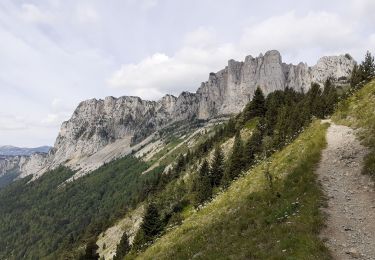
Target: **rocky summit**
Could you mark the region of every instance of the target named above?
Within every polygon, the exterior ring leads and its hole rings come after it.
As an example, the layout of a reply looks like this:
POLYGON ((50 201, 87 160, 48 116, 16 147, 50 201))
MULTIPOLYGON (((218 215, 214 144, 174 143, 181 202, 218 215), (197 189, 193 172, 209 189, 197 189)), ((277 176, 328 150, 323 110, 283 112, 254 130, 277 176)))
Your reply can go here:
POLYGON ((241 62, 230 60, 225 68, 216 73, 210 73, 207 81, 202 83, 195 93, 183 92, 178 97, 167 95, 157 101, 149 101, 143 100, 138 97, 107 97, 103 100, 91 99, 80 103, 69 120, 63 123, 53 149, 46 157, 32 158, 24 164, 21 170, 21 176, 34 175, 34 179, 47 170, 63 164, 77 170, 82 174, 98 168, 104 163, 130 153, 147 142, 156 131, 172 123, 180 121, 198 119, 206 120, 240 112, 252 97, 256 88, 260 87, 265 94, 288 87, 300 91, 307 91, 313 82, 321 85, 329 78, 338 83, 347 81, 356 63, 350 55, 330 56, 320 58, 315 66, 309 67, 305 62, 297 65, 283 63, 280 53, 274 49, 256 57, 248 56, 241 62))

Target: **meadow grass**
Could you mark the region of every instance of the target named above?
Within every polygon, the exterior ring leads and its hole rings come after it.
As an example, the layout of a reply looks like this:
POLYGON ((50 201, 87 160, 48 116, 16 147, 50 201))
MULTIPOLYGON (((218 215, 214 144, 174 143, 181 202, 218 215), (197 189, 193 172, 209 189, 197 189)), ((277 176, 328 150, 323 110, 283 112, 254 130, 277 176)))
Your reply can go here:
POLYGON ((334 122, 352 127, 353 128, 358 129, 357 133, 362 143, 371 150, 365 158, 363 173, 368 174, 375 178, 375 80, 373 80, 355 93, 350 97, 340 102, 336 111, 332 118, 334 122))
POLYGON ((324 201, 323 195, 317 182, 314 170, 320 158, 321 150, 326 146, 325 135, 328 125, 315 121, 292 143, 280 151, 275 153, 267 162, 262 162, 235 181, 227 190, 222 192, 200 210, 188 216, 181 225, 168 232, 158 239, 146 251, 136 255, 128 255, 126 259, 261 259, 330 259, 328 251, 318 237, 319 231, 323 224, 323 218, 319 209, 324 201), (266 177, 265 172, 269 172, 272 179, 266 177))

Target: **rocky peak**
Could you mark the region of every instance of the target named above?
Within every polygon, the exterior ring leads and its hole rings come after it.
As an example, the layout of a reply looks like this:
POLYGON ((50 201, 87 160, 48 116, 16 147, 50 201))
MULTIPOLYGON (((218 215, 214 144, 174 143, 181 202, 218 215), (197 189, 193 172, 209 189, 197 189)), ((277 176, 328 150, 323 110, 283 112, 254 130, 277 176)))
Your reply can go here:
MULTIPOLYGON (((183 92, 177 97, 167 94, 158 101, 151 101, 143 100, 138 97, 107 97, 103 100, 91 99, 80 103, 70 119, 63 123, 53 150, 45 161, 49 169, 61 164, 67 164, 75 168, 79 168, 79 163, 96 153, 109 154, 113 157, 105 156, 107 160, 131 151, 130 147, 146 138, 156 131, 171 123, 195 118, 202 119, 210 119, 214 117, 237 113, 242 110, 251 98, 256 88, 260 87, 265 94, 288 87, 298 90, 306 90, 315 82, 322 85, 327 78, 331 78, 337 81, 343 80, 349 77, 355 62, 349 55, 329 56, 319 59, 316 65, 309 67, 305 62, 297 65, 283 63, 280 53, 274 49, 254 58, 249 55, 241 62, 230 60, 225 68, 215 73, 211 72, 207 81, 202 83, 195 93, 183 92), (117 147, 111 152, 109 147, 117 147), (122 145, 115 145, 118 141, 122 145)), ((101 164, 96 162, 97 168, 101 164)))

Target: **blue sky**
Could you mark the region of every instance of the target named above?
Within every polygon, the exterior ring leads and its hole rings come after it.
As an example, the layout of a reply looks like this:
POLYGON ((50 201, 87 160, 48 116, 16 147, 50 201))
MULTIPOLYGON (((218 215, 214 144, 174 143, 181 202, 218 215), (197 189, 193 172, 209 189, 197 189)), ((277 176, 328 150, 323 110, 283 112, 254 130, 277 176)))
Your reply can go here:
POLYGON ((109 96, 136 95, 148 99, 157 99, 167 93, 178 95, 182 90, 196 91, 202 81, 206 80, 209 72, 222 69, 230 58, 241 60, 248 54, 255 56, 270 49, 279 49, 285 62, 297 63, 303 61, 312 66, 322 55, 350 53, 357 59, 361 59, 366 50, 375 51, 375 0, 296 1, 202 0, 85 0, 55 0, 35 1, 1 0, 0 8, 0 145, 8 144, 22 146, 53 145, 62 121, 67 120, 81 100, 109 96))

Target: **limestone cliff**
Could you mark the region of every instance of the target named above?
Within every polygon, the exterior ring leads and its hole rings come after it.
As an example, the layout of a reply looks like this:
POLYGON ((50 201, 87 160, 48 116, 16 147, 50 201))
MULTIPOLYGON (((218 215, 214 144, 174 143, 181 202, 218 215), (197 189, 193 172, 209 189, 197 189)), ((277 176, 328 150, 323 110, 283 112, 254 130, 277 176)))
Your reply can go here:
POLYGON ((175 122, 193 119, 210 119, 214 117, 237 113, 242 109, 251 98, 255 90, 259 86, 265 94, 288 87, 298 90, 308 90, 313 81, 322 85, 328 76, 337 82, 348 80, 355 62, 349 55, 332 56, 320 58, 316 65, 310 67, 304 63, 296 65, 282 63, 280 52, 273 50, 255 58, 248 55, 243 62, 229 60, 228 65, 222 70, 216 73, 210 73, 208 81, 202 83, 195 93, 183 92, 177 97, 168 94, 158 101, 146 101, 136 97, 108 97, 103 100, 93 99, 81 102, 70 119, 62 124, 61 129, 54 146, 47 158, 40 158, 39 162, 33 162, 33 167, 25 165, 23 169, 29 169, 21 174, 23 175, 32 174, 38 176, 45 170, 64 164, 83 173, 93 170, 108 161, 131 152, 140 145, 150 140, 152 135, 155 131, 175 122), (29 170, 35 166, 35 171, 29 170))

